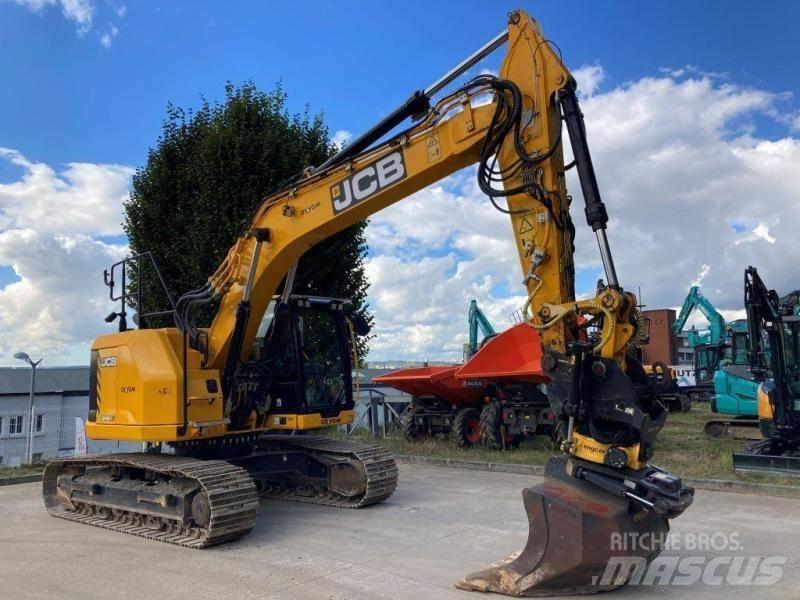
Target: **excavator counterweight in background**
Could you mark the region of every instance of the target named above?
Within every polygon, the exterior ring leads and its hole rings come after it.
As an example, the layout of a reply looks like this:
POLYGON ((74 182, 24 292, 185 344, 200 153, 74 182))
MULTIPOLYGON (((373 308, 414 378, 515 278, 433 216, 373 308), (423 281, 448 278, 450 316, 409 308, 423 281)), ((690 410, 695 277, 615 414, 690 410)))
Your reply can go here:
MULTIPOLYGON (((91 348, 89 437, 146 442, 152 452, 55 460, 46 468, 43 485, 46 507, 55 516, 195 548, 234 540, 252 528, 260 494, 357 509, 387 499, 395 488, 398 473, 392 457, 382 447, 341 442, 304 432, 353 422, 349 337, 361 327, 348 313, 347 300, 291 294, 296 262, 311 246, 464 167, 478 164, 478 185, 496 208, 508 214, 528 298, 523 313, 538 342, 519 358, 547 382, 548 402, 567 434, 559 453, 547 463, 547 480, 522 492, 530 526, 529 543, 516 561, 468 576, 460 587, 518 595, 592 593, 624 584, 595 585, 608 560, 620 554, 612 543, 611 534, 648 533, 657 540, 692 502, 694 492, 677 477, 649 464, 667 415, 641 367, 628 353, 640 322, 635 296, 620 285, 606 232, 608 215, 599 193, 573 77, 536 22, 521 10, 510 13, 507 29, 317 168, 308 168, 285 189, 265 198, 219 268, 201 286, 179 297, 172 310, 175 328, 126 330, 98 337, 91 348), (575 300, 574 230, 566 184, 562 129, 566 126, 589 225, 594 233, 606 276, 593 297, 575 300), (480 75, 433 100, 451 83, 502 44, 507 47, 498 75, 480 75), (217 300, 219 306, 209 329, 195 325, 196 309, 217 300), (415 122, 397 134, 394 129, 413 118, 415 122)), ((623 553, 650 559, 661 549, 635 547, 623 553)))

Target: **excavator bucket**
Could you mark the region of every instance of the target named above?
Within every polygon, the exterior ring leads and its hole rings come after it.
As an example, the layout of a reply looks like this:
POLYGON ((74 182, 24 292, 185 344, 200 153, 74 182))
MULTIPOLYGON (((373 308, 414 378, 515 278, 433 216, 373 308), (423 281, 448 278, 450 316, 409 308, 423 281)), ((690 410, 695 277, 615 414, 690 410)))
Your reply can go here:
POLYGON ((660 552, 669 530, 668 521, 654 513, 632 508, 629 500, 565 475, 562 457, 553 457, 548 464, 546 481, 525 489, 522 494, 529 525, 528 541, 522 552, 510 561, 469 575, 455 586, 461 589, 528 597, 589 594, 610 590, 624 585, 635 571, 660 552))

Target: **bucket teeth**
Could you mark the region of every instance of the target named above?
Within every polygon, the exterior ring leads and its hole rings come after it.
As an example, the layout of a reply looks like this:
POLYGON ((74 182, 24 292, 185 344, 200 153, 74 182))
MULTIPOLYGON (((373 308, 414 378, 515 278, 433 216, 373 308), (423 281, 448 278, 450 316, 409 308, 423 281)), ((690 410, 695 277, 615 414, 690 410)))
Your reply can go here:
POLYGON ((632 506, 630 501, 563 474, 563 477, 548 477, 544 482, 523 490, 523 499, 529 525, 528 539, 524 550, 513 560, 469 575, 455 586, 461 589, 527 597, 589 594, 614 589, 625 584, 632 573, 632 569, 618 568, 630 564, 625 560, 649 561, 659 554, 669 531, 668 521, 651 511, 643 511, 632 506))

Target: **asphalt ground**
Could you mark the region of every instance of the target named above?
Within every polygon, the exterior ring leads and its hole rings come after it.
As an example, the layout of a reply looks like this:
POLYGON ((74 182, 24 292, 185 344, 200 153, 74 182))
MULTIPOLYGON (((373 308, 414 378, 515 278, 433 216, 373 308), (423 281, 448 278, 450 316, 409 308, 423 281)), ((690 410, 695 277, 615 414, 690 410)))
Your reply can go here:
MULTIPOLYGON (((478 600, 485 596, 452 588, 454 581, 522 548, 528 536, 520 490, 542 479, 528 475, 463 470, 402 463, 399 487, 392 498, 380 505, 360 510, 334 509, 274 500, 262 500, 258 524, 251 534, 231 544, 204 550, 191 550, 56 519, 45 513, 39 483, 0 487, 0 598, 117 599, 290 598, 294 599, 455 598, 478 600)), ((800 500, 764 496, 697 490, 695 504, 672 524, 672 546, 662 554, 668 575, 656 576, 646 585, 626 586, 602 598, 716 598, 728 600, 759 598, 800 598, 800 500)))

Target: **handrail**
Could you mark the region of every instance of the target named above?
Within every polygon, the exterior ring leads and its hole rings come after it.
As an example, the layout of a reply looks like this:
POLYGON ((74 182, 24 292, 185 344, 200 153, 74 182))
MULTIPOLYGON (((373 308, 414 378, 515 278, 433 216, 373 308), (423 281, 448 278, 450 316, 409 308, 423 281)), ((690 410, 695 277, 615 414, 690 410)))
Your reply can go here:
POLYGON ((109 289, 109 297, 112 302, 121 302, 121 310, 110 314, 105 321, 111 322, 118 317, 120 318, 119 327, 120 332, 127 330, 127 313, 126 309, 130 305, 130 299, 135 297, 139 328, 146 328, 146 318, 155 316, 173 315, 176 323, 181 328, 181 319, 177 312, 176 305, 169 291, 152 253, 148 251, 137 255, 127 257, 113 264, 110 269, 103 272, 104 282, 109 289), (148 260, 157 277, 170 306, 169 310, 155 310, 147 312, 143 312, 142 279, 142 264, 148 260), (135 291, 129 291, 128 272, 129 267, 135 269, 137 283, 135 291), (120 293, 115 295, 116 280, 115 275, 117 269, 120 269, 120 293))

